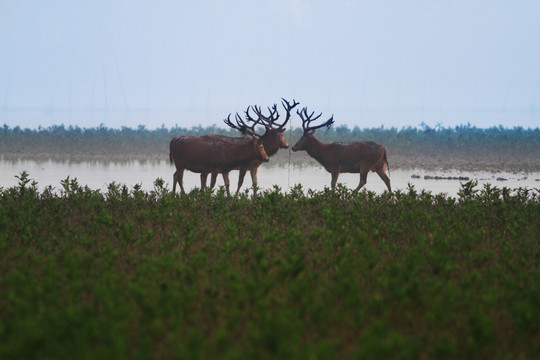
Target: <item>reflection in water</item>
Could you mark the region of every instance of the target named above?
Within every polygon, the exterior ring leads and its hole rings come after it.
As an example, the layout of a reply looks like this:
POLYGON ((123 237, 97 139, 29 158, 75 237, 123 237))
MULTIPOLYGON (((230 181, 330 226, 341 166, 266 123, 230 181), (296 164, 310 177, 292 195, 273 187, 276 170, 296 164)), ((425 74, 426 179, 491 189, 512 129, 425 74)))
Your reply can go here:
MULTIPOLYGON (((15 176, 26 170, 37 183, 40 190, 50 185, 57 189, 61 187, 60 182, 68 177, 77 179, 81 185, 87 185, 92 189, 99 189, 106 191, 107 185, 113 182, 125 184, 130 188, 139 183, 144 190, 153 190, 153 183, 158 178, 164 179, 168 188, 172 189, 172 178, 175 168, 167 161, 147 161, 105 162, 93 161, 87 162, 16 160, 0 160, 0 186, 5 188, 17 185, 18 181, 15 176)), ((488 183, 498 187, 516 188, 521 187, 532 188, 540 188, 540 173, 518 174, 501 172, 495 173, 480 172, 476 173, 454 172, 428 172, 421 170, 391 170, 390 175, 393 190, 406 189, 410 183, 418 190, 425 190, 434 193, 445 193, 455 197, 460 187, 460 180, 440 180, 428 179, 424 177, 466 177, 479 182, 479 188, 488 183)), ((285 192, 298 183, 305 189, 321 190, 330 186, 331 175, 320 166, 274 165, 264 165, 259 168, 258 177, 260 189, 269 189, 277 185, 285 192)), ((376 173, 370 172, 364 189, 381 193, 386 189, 385 184, 376 173)), ((186 191, 200 186, 200 175, 186 171, 184 177, 186 191)), ((341 174, 338 181, 350 188, 357 188, 359 181, 359 174, 341 174)), ((238 170, 230 173, 231 191, 237 190, 238 170)), ((243 191, 251 187, 251 179, 248 173, 244 181, 243 191)), ((220 175, 217 185, 224 185, 220 175)))

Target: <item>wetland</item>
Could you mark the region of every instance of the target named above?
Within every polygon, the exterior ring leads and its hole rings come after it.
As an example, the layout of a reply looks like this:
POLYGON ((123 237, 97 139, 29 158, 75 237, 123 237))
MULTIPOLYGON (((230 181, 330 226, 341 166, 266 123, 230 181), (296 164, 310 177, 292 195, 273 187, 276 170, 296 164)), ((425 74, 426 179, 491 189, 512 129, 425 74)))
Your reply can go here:
POLYGON ((259 171, 261 186, 256 195, 250 191, 248 178, 240 195, 228 197, 222 188, 200 192, 195 174, 187 194, 173 194, 168 183, 174 169, 167 161, 169 130, 51 129, 41 133, 4 128, 0 141, 2 175, 10 174, 0 188, 0 358, 112 359, 153 358, 271 358, 522 359, 537 358, 540 354, 540 238, 540 194, 538 188, 538 130, 483 131, 473 128, 448 131, 402 131, 376 129, 362 133, 387 147, 394 192, 383 191, 383 182, 371 172, 365 189, 355 193, 358 175, 342 176, 335 191, 328 190, 330 175, 309 160, 283 150, 259 171), (446 139, 473 138, 478 142, 442 141, 446 139), (442 184, 438 190, 424 184, 442 184))

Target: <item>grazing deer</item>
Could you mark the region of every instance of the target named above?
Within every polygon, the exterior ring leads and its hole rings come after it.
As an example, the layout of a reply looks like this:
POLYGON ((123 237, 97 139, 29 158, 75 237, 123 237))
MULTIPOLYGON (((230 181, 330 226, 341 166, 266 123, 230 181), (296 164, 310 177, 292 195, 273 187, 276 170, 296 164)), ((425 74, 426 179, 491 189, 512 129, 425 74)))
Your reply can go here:
POLYGON ((170 162, 175 164, 176 170, 173 176, 173 193, 176 189, 176 183, 178 182, 182 192, 184 192, 183 181, 183 173, 185 169, 196 173, 201 173, 201 188, 204 189, 206 185, 206 181, 208 173, 218 172, 223 174, 226 190, 230 196, 228 173, 232 170, 237 168, 241 165, 255 160, 263 162, 270 161, 260 140, 258 135, 248 129, 244 129, 244 133, 252 137, 242 142, 236 143, 219 139, 191 136, 181 136, 173 138, 170 143, 170 162))
POLYGON ((296 110, 302 121, 303 135, 292 148, 294 152, 304 150, 312 157, 318 161, 332 175, 331 184, 331 188, 334 189, 336 185, 338 177, 340 173, 360 173, 360 182, 356 190, 361 188, 367 183, 367 175, 369 171, 375 171, 379 175, 386 185, 389 191, 391 192, 390 180, 386 174, 386 169, 388 165, 386 149, 382 146, 370 141, 324 143, 315 138, 314 134, 315 130, 324 126, 329 127, 334 123, 333 116, 323 124, 311 126, 311 122, 317 120, 323 113, 313 118, 313 111, 309 116, 305 107, 301 111, 296 110))
MULTIPOLYGON (((249 105, 245 112, 247 122, 253 123, 251 127, 244 123, 237 114, 236 125, 232 124, 229 118, 224 121, 227 125, 244 133, 246 131, 254 132, 256 124, 265 127, 265 133, 260 135, 260 139, 268 156, 272 156, 277 153, 279 149, 287 149, 289 146, 283 134, 285 130, 285 126, 290 119, 290 111, 299 104, 293 98, 292 105, 286 100, 282 98, 282 105, 286 112, 286 117, 282 124, 277 122, 280 115, 277 110, 277 104, 273 105, 272 109, 268 108, 270 115, 264 116, 260 107, 254 106, 250 107, 257 116, 255 120, 249 113, 250 108, 249 105)), ((238 167, 239 173, 238 185, 236 193, 238 193, 243 183, 245 175, 249 170, 253 185, 257 185, 257 173, 262 161, 255 159, 238 167)), ((239 138, 216 135, 208 135, 205 137, 216 139, 218 138, 235 143, 241 142, 245 142, 246 138, 239 138)), ((212 173, 210 188, 212 188, 215 184, 218 172, 212 173)))

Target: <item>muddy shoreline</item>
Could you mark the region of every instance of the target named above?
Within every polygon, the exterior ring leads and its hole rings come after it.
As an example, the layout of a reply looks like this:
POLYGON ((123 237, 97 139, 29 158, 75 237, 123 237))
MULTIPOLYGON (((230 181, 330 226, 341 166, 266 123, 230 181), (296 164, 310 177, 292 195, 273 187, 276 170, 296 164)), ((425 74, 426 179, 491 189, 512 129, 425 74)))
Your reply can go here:
MULTIPOLYGON (((494 152, 481 154, 475 153, 469 154, 441 152, 423 153, 417 152, 394 151, 388 148, 388 160, 390 169, 406 170, 415 169, 422 169, 428 171, 456 171, 473 172, 478 171, 497 172, 501 171, 519 173, 540 172, 540 157, 535 154, 511 154, 503 152, 494 152)), ((169 161, 169 156, 167 152, 159 153, 132 153, 128 154, 116 153, 97 153, 93 154, 83 153, 74 154, 53 152, 49 153, 19 153, 0 153, 0 160, 5 161, 29 160, 40 161, 71 162, 111 162, 118 163, 138 161, 143 162, 169 161)), ((263 166, 286 166, 290 164, 296 166, 318 166, 319 164, 305 152, 293 152, 289 149, 283 149, 273 156, 268 164, 263 166)))
MULTIPOLYGON (((437 154, 439 153, 424 154, 392 153, 388 151, 388 160, 390 169, 408 170, 415 169, 421 169, 431 171, 450 171, 454 170, 468 172, 482 171, 493 172, 540 172, 540 158, 533 156, 521 156, 517 158, 511 155, 494 153, 490 155, 471 155, 467 156, 459 154, 437 154)), ((288 150, 282 150, 272 157, 270 161, 285 164, 291 163, 297 165, 304 164, 308 166, 318 165, 318 163, 305 152, 298 152, 289 154, 288 150)))

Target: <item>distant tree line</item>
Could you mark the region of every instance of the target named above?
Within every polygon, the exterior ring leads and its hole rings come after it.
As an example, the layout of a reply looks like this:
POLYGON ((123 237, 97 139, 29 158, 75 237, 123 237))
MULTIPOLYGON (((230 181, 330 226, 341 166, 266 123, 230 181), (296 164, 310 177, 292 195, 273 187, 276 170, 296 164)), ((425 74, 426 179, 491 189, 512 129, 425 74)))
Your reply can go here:
MULTIPOLYGON (((399 129, 395 127, 362 128, 343 125, 317 130, 316 137, 325 142, 342 142, 364 140, 374 141, 385 146, 391 156, 414 157, 430 157, 446 155, 468 159, 472 162, 482 161, 489 158, 492 162, 501 159, 510 162, 522 161, 536 163, 535 158, 540 158, 540 128, 515 128, 494 127, 483 129, 468 124, 454 127, 431 127, 423 123, 418 127, 407 127, 399 129)), ((206 127, 198 126, 188 128, 180 127, 148 129, 142 125, 135 128, 124 127, 117 129, 103 126, 88 128, 59 125, 36 129, 23 129, 18 126, 12 127, 5 125, 0 129, 0 155, 4 157, 101 158, 113 158, 117 157, 138 159, 167 158, 169 141, 175 136, 188 135, 220 134, 230 136, 242 136, 237 130, 219 127, 215 125, 206 127)), ((302 135, 302 128, 293 128, 285 132, 286 139, 292 146, 302 135)))

